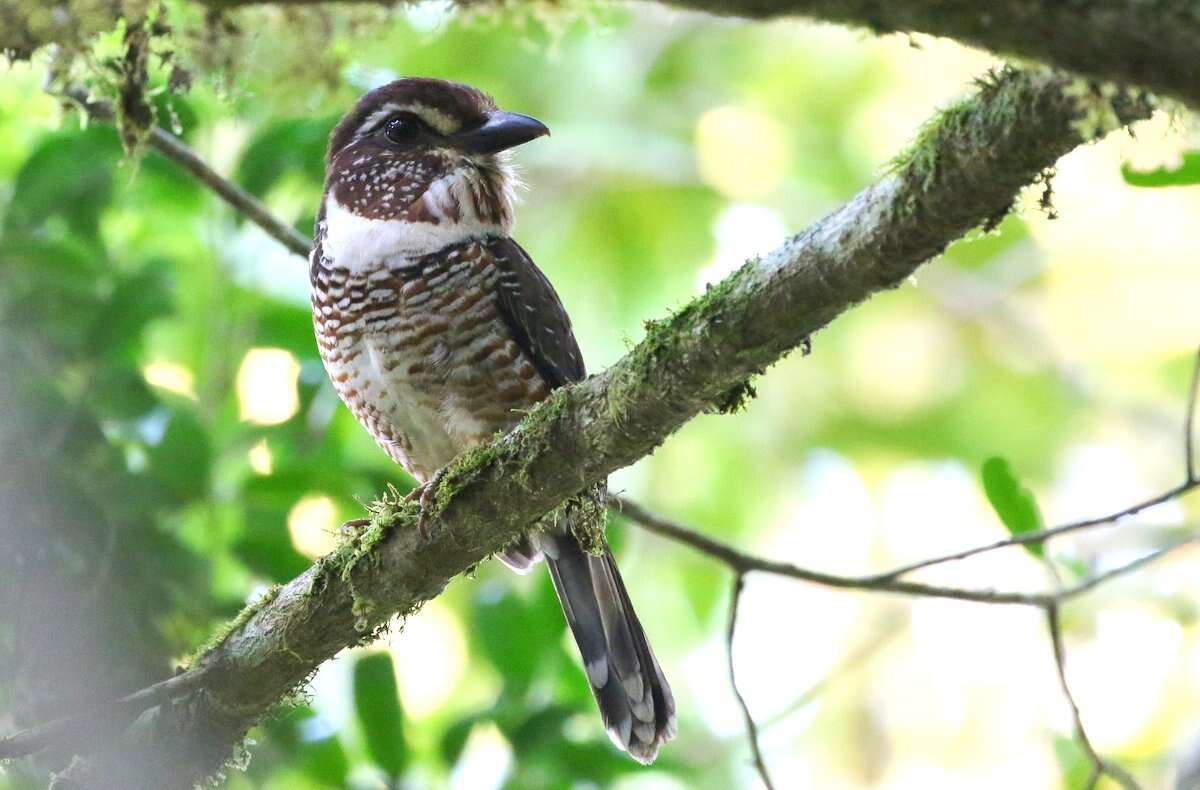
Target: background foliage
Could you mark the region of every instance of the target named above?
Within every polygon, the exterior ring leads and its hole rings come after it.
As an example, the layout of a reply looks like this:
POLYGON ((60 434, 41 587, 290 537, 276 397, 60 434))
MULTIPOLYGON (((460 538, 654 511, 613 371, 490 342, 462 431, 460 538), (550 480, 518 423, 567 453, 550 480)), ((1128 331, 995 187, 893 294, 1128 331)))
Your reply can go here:
MULTIPOLYGON (((127 158, 111 127, 83 127, 40 89, 51 60, 45 52, 0 74, 0 548, 0 723, 41 719, 155 680, 270 584, 287 580, 332 545, 334 528, 390 482, 410 486, 336 402, 311 341, 305 267, 155 153, 127 158)), ((957 245, 920 280, 853 311, 815 340, 813 353, 770 370, 744 413, 695 420, 651 458, 615 476, 612 488, 753 551, 832 570, 862 573, 1056 521, 1106 511, 1176 482, 1188 361, 1199 336, 1195 163, 1182 122, 1159 117, 1128 137, 1072 153, 1053 179, 1053 221, 1037 192, 994 233, 957 245)), ((518 153, 530 188, 516 235, 559 287, 593 371, 616 359, 642 326, 869 184, 937 105, 958 94, 991 60, 943 41, 868 36, 800 23, 751 25, 644 8, 477 15, 426 4, 388 14, 373 10, 255 10, 216 18, 181 2, 166 5, 180 55, 157 40, 149 84, 162 89, 180 63, 196 71, 189 93, 155 92, 156 115, 231 177, 310 234, 328 129, 361 91, 399 74, 431 74, 481 85, 503 106, 542 118, 555 135, 518 153)), ((253 757, 230 787, 746 787, 755 781, 723 665, 726 571, 686 550, 618 525, 609 533, 681 707, 680 738, 649 771, 617 755, 603 735, 547 579, 484 566, 383 640, 324 667, 303 699, 255 730, 253 757)), ((936 601, 905 602, 750 578, 735 655, 749 704, 764 725, 765 756, 784 787, 1077 787, 1084 777, 1037 612, 936 601)), ((1200 728, 1199 556, 1195 550, 1067 609, 1069 669, 1097 747, 1165 787, 1200 728)), ((1139 517, 1142 525, 1053 544, 1064 572, 1103 568, 1195 523, 1195 503, 1171 503, 1139 517)), ((932 578, 1023 587, 1045 582, 1039 558, 1018 550, 939 570, 932 578)), ((103 86, 123 31, 107 32, 69 72, 103 86)), ((0 787, 36 786, 24 767, 0 768, 0 787)))

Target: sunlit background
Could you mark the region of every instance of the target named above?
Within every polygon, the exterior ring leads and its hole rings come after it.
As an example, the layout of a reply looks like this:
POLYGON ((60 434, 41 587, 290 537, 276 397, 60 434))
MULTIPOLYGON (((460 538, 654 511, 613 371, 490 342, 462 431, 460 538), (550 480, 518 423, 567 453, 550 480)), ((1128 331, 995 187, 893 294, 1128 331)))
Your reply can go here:
MULTIPOLYGON (((1161 113, 1137 128, 1066 156, 1052 179, 1054 220, 1034 188, 995 233, 971 235, 907 284, 852 311, 756 382, 758 396, 742 414, 696 418, 652 456, 615 475, 610 486, 654 510, 751 551, 822 570, 863 574, 1005 536, 979 484, 982 461, 999 455, 1035 493, 1048 523, 1104 513, 1163 490, 1183 478, 1182 422, 1191 354, 1200 341, 1200 187, 1143 190, 1124 183, 1120 168, 1168 165, 1197 142, 1184 119, 1161 113)), ((874 181, 924 121, 997 61, 947 41, 859 33, 801 22, 751 24, 641 7, 469 16, 426 2, 407 11, 245 12, 223 77, 199 76, 190 94, 172 101, 189 143, 308 234, 319 194, 325 134, 358 93, 398 75, 425 74, 470 82, 494 94, 501 106, 540 117, 554 133, 517 153, 527 186, 515 234, 560 290, 592 371, 606 367, 642 336, 644 319, 660 317, 874 181)), ((195 650, 217 624, 333 547, 337 527, 390 482, 411 486, 335 400, 309 334, 306 266, 156 155, 126 162, 111 128, 81 125, 40 91, 45 58, 0 72, 0 307, 5 337, 33 391, 54 396, 4 402, 6 431, 35 427, 46 469, 69 466, 81 422, 94 426, 88 462, 112 483, 81 484, 78 496, 108 515, 106 566, 89 550, 68 590, 122 585, 157 636, 123 642, 150 676, 195 650)), ((518 578, 492 565, 463 580, 373 646, 348 651, 314 677, 303 702, 260 727, 247 771, 230 773, 230 788, 385 787, 390 773, 410 787, 683 789, 759 787, 726 671, 724 635, 731 579, 723 566, 615 520, 609 535, 680 708, 680 734, 655 767, 640 769, 608 746, 544 573, 518 578), (393 671, 404 731, 391 751, 370 744, 368 701, 391 693, 393 671)), ((765 758, 781 788, 1082 788, 1086 773, 1038 610, 845 592, 749 576, 734 650, 742 691, 761 726, 765 758)), ((1096 747, 1154 788, 1167 787, 1200 741, 1200 551, 1185 551, 1065 607, 1067 671, 1096 747)), ((1054 542, 1062 568, 1102 572, 1194 527, 1199 507, 1186 499, 1149 510, 1120 526, 1054 542)), ((1036 590, 1051 584, 1045 566, 1018 548, 930 571, 923 578, 951 585, 1036 590)), ((12 726, 17 694, 0 691, 0 724, 12 726)), ((0 769, 0 787, 26 787, 23 769, 0 769)))

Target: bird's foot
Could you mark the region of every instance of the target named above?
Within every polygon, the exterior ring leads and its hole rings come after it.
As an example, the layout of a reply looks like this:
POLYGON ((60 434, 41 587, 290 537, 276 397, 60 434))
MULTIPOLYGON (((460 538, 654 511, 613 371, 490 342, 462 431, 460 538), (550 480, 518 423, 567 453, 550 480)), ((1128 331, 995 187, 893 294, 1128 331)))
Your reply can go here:
POLYGON ((427 541, 430 537, 429 522, 435 503, 436 492, 445 472, 444 468, 438 470, 431 479, 415 488, 404 498, 408 501, 417 501, 420 506, 417 526, 420 536, 427 541))

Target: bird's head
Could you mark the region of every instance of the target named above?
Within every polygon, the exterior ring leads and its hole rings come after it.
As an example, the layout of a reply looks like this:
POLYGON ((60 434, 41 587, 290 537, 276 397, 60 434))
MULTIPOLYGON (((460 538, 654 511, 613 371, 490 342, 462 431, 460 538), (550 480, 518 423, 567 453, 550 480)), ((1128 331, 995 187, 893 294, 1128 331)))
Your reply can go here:
POLYGON ((322 214, 326 233, 336 237, 368 231, 378 237, 384 222, 403 254, 424 254, 466 239, 507 235, 511 226, 513 195, 517 183, 508 162, 508 150, 550 132, 542 123, 528 116, 499 110, 489 96, 465 84, 426 78, 407 78, 392 82, 366 94, 332 131, 326 165, 326 185, 322 214))

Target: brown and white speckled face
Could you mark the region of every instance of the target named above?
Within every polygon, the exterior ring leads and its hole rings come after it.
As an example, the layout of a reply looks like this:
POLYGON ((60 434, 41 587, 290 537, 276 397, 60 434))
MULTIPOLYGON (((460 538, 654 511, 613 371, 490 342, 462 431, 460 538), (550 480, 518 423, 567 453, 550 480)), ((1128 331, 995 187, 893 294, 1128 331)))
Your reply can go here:
POLYGON ((508 236, 511 230, 513 195, 516 183, 506 151, 496 147, 496 127, 506 118, 524 125, 525 140, 546 132, 544 127, 525 117, 499 111, 488 96, 469 86, 437 80, 405 78, 366 94, 332 132, 328 159, 326 189, 318 224, 326 255, 351 272, 381 265, 402 267, 405 261, 471 239, 508 236))

